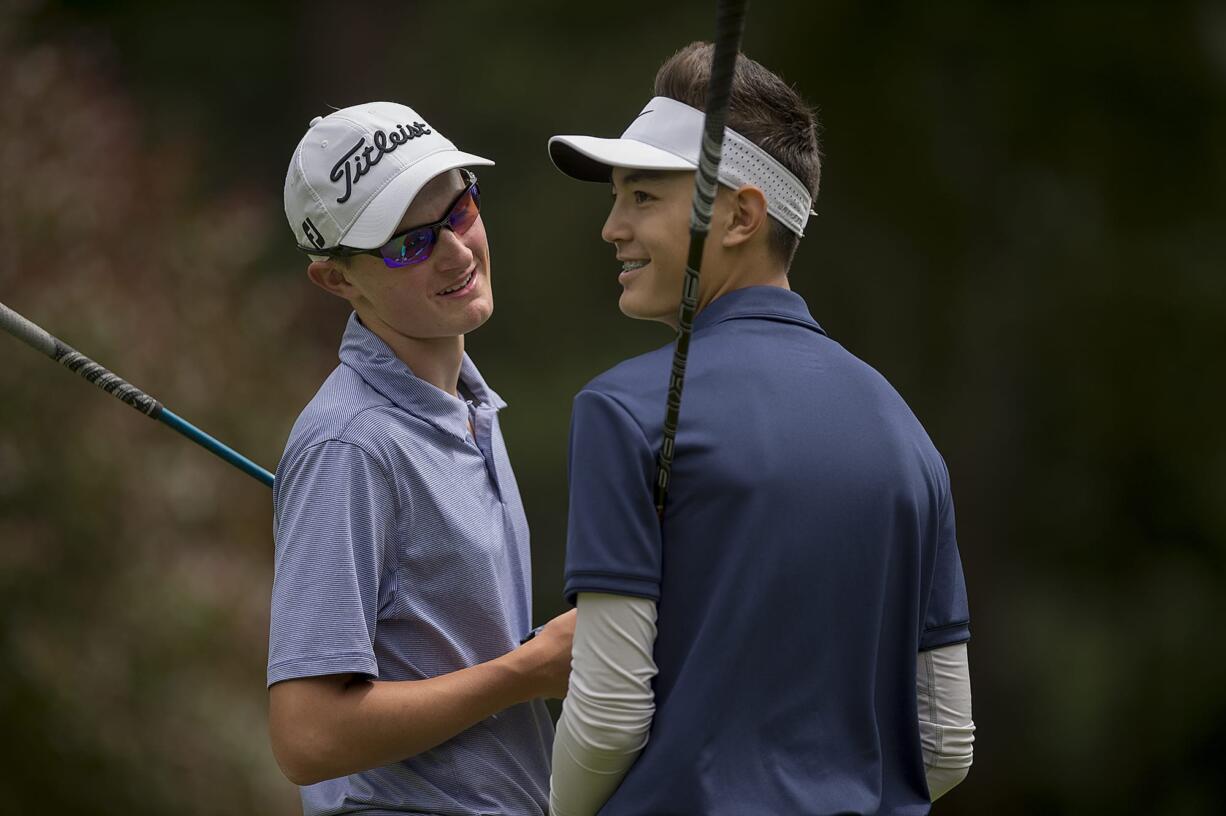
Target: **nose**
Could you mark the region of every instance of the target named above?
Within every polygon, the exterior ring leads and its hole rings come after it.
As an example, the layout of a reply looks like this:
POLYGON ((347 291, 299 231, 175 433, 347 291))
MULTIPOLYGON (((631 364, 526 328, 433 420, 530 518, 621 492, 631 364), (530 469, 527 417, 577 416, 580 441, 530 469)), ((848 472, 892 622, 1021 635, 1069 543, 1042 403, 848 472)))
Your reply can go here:
POLYGON ((615 201, 601 231, 601 238, 609 243, 615 244, 629 241, 633 237, 628 222, 622 215, 615 201))
MULTIPOLYGON (((447 272, 467 269, 473 263, 474 253, 461 236, 457 235, 450 227, 445 227, 440 230, 431 256, 436 260, 436 267, 441 271, 447 272)), ((474 234, 471 230, 468 234, 474 234)))

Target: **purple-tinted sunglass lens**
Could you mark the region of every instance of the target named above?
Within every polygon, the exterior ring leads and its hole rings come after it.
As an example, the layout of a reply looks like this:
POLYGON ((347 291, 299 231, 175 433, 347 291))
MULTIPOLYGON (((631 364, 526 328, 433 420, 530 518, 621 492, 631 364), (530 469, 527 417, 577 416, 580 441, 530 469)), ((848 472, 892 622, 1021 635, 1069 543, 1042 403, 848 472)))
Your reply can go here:
POLYGON ((392 244, 392 255, 384 254, 384 258, 391 266, 398 267, 416 264, 425 261, 429 257, 435 238, 435 231, 430 228, 422 228, 406 234, 399 240, 392 244))
POLYGON ((458 235, 462 235, 474 224, 479 212, 479 193, 477 185, 473 183, 459 198, 443 220, 433 225, 421 227, 396 237, 380 248, 379 252, 387 266, 395 268, 418 264, 428 259, 444 225, 450 228, 458 235))
POLYGON ((463 235, 474 223, 479 212, 479 193, 474 183, 456 203, 448 216, 448 223, 456 234, 463 235))

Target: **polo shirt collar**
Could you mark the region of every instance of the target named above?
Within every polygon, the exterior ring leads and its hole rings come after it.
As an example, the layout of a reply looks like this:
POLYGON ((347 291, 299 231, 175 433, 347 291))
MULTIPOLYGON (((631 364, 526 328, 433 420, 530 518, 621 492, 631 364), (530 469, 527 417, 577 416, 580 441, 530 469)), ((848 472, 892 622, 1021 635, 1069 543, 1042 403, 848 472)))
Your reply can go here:
MULTIPOLYGON (((355 311, 350 316, 342 340, 339 354, 341 363, 353 369, 372 387, 402 409, 461 439, 466 439, 470 415, 467 401, 453 396, 414 375, 407 364, 395 355, 387 344, 360 322, 355 311)), ((500 410, 508 405, 488 386, 466 352, 461 362, 460 381, 472 396, 474 405, 480 410, 500 410)))
POLYGON ((754 286, 728 292, 707 305, 695 318, 693 328, 696 332, 729 320, 747 318, 757 318, 795 323, 809 327, 824 335, 826 333, 811 315, 803 298, 794 291, 774 286, 754 286))

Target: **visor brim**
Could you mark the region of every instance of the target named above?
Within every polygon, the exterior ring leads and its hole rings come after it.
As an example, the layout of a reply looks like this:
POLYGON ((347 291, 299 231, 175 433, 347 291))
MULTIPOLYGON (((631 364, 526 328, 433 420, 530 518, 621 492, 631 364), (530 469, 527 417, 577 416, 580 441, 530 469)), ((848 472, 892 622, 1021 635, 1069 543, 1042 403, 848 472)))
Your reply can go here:
POLYGON ((560 135, 549 138, 548 150, 552 163, 563 173, 579 180, 608 183, 611 179, 612 167, 641 170, 676 171, 695 171, 696 165, 677 155, 645 143, 630 139, 615 139, 576 135, 560 135))

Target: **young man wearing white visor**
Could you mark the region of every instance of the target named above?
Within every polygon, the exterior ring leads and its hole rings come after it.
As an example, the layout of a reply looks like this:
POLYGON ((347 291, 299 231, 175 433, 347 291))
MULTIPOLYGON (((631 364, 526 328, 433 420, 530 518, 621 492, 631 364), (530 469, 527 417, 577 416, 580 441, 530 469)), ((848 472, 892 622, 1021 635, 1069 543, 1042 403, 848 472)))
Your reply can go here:
MULTIPOLYGON (((666 511, 658 518, 652 495, 672 354, 672 345, 619 364, 587 385, 573 403, 570 458, 570 510, 565 593, 578 608, 570 686, 553 751, 552 816, 647 814, 922 814, 968 772, 973 734, 966 648, 969 618, 947 467, 913 414, 884 378, 828 337, 788 285, 788 270, 818 187, 817 121, 797 93, 769 70, 742 56, 736 67, 715 208, 705 252, 666 511)), ((697 42, 667 60, 656 78, 655 95, 618 140, 562 135, 549 140, 550 157, 561 171, 583 180, 611 183, 615 201, 601 232, 621 263, 622 312, 676 326, 712 49, 697 42)))
POLYGON ((544 814, 552 725, 542 697, 565 695, 573 621, 568 612, 523 646, 519 639, 530 627, 529 530, 497 419, 504 404, 464 352, 464 335, 485 323, 492 311, 489 247, 479 211, 480 191, 471 167, 494 162, 460 151, 420 115, 404 105, 376 101, 315 118, 292 157, 285 185, 285 211, 299 247, 312 258, 306 271, 311 282, 352 305, 336 368, 298 418, 277 470, 274 497, 275 566, 269 651, 270 727, 274 755, 289 778, 300 785, 305 814, 544 814))

